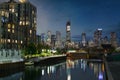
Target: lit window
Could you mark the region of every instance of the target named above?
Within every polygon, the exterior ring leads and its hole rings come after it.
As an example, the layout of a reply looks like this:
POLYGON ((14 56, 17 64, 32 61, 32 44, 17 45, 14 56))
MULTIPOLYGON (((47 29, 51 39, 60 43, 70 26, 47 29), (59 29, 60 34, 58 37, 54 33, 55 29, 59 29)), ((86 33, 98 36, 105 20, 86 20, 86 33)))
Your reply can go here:
POLYGON ((8 29, 8 32, 10 32, 10 29, 8 29))
POLYGON ((21 45, 23 42, 24 41, 21 41, 21 45))
POLYGON ((29 21, 26 21, 26 25, 29 25, 29 21))
POLYGON ((36 18, 34 18, 34 23, 36 23, 36 18))
POLYGON ((32 30, 30 30, 30 34, 32 34, 32 30))
POLYGON ((14 33, 14 30, 12 30, 12 33, 14 33))
POLYGON ((34 14, 34 11, 32 11, 32 14, 34 14))
POLYGON ((1 15, 4 16, 4 11, 2 11, 1 15))
POLYGON ((18 15, 18 13, 14 13, 16 14, 17 17, 18 15))
POLYGON ((15 40, 15 43, 17 43, 17 40, 15 40))
POLYGON ((21 22, 20 20, 19 25, 22 25, 22 21, 21 22))
POLYGON ((13 8, 12 10, 13 14, 15 11, 13 8))
POLYGON ((8 39, 9 44, 10 43, 10 39, 8 39))
POLYGON ((25 21, 23 21, 23 25, 25 25, 25 21))
POLYGON ((13 23, 12 27, 14 30, 15 25, 13 23))
POLYGON ((8 28, 12 27, 11 26, 11 24, 8 24, 8 28))
POLYGON ((10 5, 10 7, 9 11, 14 12, 15 12, 15 8, 14 10, 15 6, 14 5, 10 5))
POLYGON ((8 17, 9 17, 9 13, 7 12, 5 12, 5 16, 8 17))
POLYGON ((9 11, 12 11, 12 9, 9 9, 9 11))

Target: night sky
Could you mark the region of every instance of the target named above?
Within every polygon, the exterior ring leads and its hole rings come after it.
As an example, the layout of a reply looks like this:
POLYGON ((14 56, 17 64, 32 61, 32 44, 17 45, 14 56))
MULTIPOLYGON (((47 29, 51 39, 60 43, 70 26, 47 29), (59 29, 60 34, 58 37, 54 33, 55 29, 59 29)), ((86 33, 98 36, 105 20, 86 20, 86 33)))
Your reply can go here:
POLYGON ((64 35, 65 33, 65 29, 66 23, 69 19, 71 22, 71 31, 72 35, 79 35, 83 32, 86 32, 87 35, 92 35, 94 31, 98 28, 102 28, 104 33, 108 34, 112 31, 116 31, 116 32, 120 31, 120 1, 118 0, 30 0, 30 2, 31 2, 37 7, 38 11, 38 33, 42 33, 45 32, 45 33, 49 30, 50 30, 54 33, 57 30, 61 31, 63 34, 64 35))
MULTIPOLYGON (((29 0, 33 5, 37 7, 37 34, 46 33, 47 33, 48 30, 52 31, 52 32, 54 35, 56 31, 60 31, 62 34, 62 36, 65 36, 66 32, 65 30, 66 28, 66 22, 69 20, 71 23, 71 34, 74 35, 81 35, 82 32, 84 32, 89 36, 93 36, 94 31, 98 28, 102 28, 104 33, 105 34, 109 34, 111 31, 120 32, 120 0, 29 0)), ((9 0, 5 0, 7 1, 9 0)))

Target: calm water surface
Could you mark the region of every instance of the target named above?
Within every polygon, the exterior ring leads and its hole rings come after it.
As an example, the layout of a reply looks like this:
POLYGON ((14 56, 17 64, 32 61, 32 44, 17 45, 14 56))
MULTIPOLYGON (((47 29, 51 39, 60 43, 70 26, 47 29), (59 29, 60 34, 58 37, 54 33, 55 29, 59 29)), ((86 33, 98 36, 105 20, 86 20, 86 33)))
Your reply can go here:
POLYGON ((105 77, 104 64, 100 62, 92 62, 88 60, 82 59, 78 59, 80 60, 66 60, 65 62, 53 65, 45 66, 29 66, 25 67, 25 70, 21 72, 13 74, 8 76, 2 77, 0 77, 0 80, 105 80, 105 77))

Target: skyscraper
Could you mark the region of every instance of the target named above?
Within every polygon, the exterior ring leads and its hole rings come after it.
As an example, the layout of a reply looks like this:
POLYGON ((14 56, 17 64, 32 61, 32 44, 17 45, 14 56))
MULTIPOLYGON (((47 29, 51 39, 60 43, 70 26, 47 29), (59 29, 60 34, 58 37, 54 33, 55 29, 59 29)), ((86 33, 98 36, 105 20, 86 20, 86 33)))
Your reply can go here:
POLYGON ((71 45, 69 45, 71 42, 71 24, 69 20, 66 24, 66 46, 69 47, 71 45))
POLYGON ((111 39, 110 37, 110 42, 113 47, 117 47, 117 40, 116 33, 115 32, 111 32, 111 37, 110 35, 111 39))
POLYGON ((51 31, 48 31, 47 34, 47 45, 51 46, 51 35, 52 35, 51 31))
POLYGON ((22 37, 23 42, 24 40, 24 45, 28 45, 30 43, 36 43, 36 24, 37 20, 36 22, 36 16, 37 12, 36 7, 29 2, 30 1, 24 0, 20 0, 20 2, 18 4, 18 16, 19 26, 21 27, 21 31, 24 35, 24 37, 22 37))
POLYGON ((100 29, 99 27, 94 33, 94 40, 95 46, 100 46, 101 44, 102 31, 101 27, 100 29))
POLYGON ((69 25, 71 25, 69 20, 66 25, 66 40, 67 42, 71 42, 71 26, 69 25))
POLYGON ((61 34, 59 31, 56 31, 56 48, 61 48, 62 47, 61 34))
POLYGON ((51 34, 51 46, 53 50, 55 47, 56 37, 57 36, 53 34, 52 36, 51 34))
POLYGON ((86 45, 86 33, 82 33, 82 46, 85 47, 86 45))

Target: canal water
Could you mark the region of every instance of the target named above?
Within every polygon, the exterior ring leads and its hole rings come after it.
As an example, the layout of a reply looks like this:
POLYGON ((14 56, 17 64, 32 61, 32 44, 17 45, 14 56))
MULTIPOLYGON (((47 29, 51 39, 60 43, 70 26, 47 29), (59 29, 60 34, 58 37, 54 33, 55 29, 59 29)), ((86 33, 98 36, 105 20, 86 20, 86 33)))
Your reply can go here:
POLYGON ((102 62, 98 61, 82 59, 76 60, 71 60, 69 59, 65 61, 64 62, 52 65, 40 66, 26 66, 24 71, 19 72, 17 73, 11 74, 7 76, 2 77, 1 75, 0 80, 106 80, 105 77, 105 73, 104 64, 102 62))

